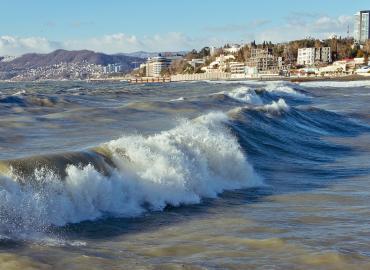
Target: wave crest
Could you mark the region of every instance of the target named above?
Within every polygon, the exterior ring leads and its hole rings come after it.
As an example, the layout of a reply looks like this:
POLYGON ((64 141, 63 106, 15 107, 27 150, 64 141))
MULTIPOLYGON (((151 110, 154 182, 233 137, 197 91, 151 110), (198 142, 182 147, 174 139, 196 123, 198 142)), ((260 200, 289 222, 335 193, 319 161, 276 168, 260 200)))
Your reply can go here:
POLYGON ((136 216, 147 210, 162 210, 168 205, 177 206, 183 204, 199 203, 203 197, 215 197, 221 191, 261 185, 261 180, 254 172, 237 142, 225 125, 228 119, 224 113, 211 113, 190 121, 183 121, 174 129, 146 137, 139 135, 126 136, 102 145, 105 152, 110 152, 113 165, 108 176, 101 173, 91 164, 84 166, 68 165, 63 179, 51 170, 44 168, 37 170, 29 177, 32 181, 20 184, 16 175, 4 176, 0 178, 0 198, 2 202, 0 209, 1 220, 0 233, 22 233, 30 231, 42 231, 50 225, 61 225, 100 218, 105 215, 122 216, 136 216))
POLYGON ((229 97, 238 101, 245 102, 251 104, 259 105, 263 104, 263 103, 262 99, 258 96, 254 90, 248 87, 243 86, 235 89, 229 92, 222 92, 220 93, 226 95, 229 97))

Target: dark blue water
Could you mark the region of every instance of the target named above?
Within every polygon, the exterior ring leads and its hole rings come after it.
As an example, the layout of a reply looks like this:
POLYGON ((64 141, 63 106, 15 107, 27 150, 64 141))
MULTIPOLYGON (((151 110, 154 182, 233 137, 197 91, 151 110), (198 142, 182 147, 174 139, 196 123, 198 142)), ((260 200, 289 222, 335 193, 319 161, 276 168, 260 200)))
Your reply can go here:
POLYGON ((368 239, 370 212, 368 201, 370 180, 370 82, 321 82, 298 84, 283 82, 211 82, 131 85, 123 83, 51 82, 39 83, 0 83, 0 227, 1 243, 0 264, 17 269, 28 267, 51 269, 348 269, 366 269, 370 267, 370 243, 368 239))

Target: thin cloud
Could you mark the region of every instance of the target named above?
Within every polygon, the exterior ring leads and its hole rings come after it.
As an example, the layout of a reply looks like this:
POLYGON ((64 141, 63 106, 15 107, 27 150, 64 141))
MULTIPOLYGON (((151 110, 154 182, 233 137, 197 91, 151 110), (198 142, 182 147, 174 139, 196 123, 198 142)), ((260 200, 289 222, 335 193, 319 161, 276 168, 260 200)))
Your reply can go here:
POLYGON ((25 53, 35 52, 38 53, 47 53, 57 49, 78 50, 85 49, 107 53, 116 53, 140 51, 166 51, 189 50, 194 48, 199 49, 205 46, 213 45, 220 46, 228 41, 216 38, 196 38, 190 37, 181 33, 173 32, 170 33, 139 37, 134 35, 128 35, 124 33, 118 33, 84 39, 78 39, 68 40, 61 42, 50 41, 44 37, 28 37, 6 36, 0 36, 0 55, 11 55, 18 56, 25 53))
POLYGON ((311 37, 321 38, 321 39, 330 37, 334 34, 338 36, 346 36, 347 32, 348 26, 353 30, 353 20, 352 16, 347 16, 344 15, 336 17, 323 16, 312 18, 308 20, 301 23, 286 23, 284 26, 276 27, 262 31, 255 36, 257 41, 262 41, 266 40, 269 41, 282 42, 291 40, 304 38, 311 37))
POLYGON ((335 34, 339 36, 347 36, 348 24, 352 30, 353 18, 345 15, 334 17, 324 15, 318 16, 309 13, 301 24, 294 24, 286 22, 280 26, 266 28, 265 25, 269 25, 270 21, 266 20, 254 21, 244 25, 229 25, 213 29, 214 33, 200 37, 192 37, 178 32, 174 32, 144 36, 131 35, 124 33, 116 33, 88 38, 80 39, 74 39, 62 41, 51 41, 44 37, 32 37, 0 36, 0 55, 13 55, 17 56, 28 52, 47 53, 57 49, 61 49, 76 50, 85 49, 108 53, 115 53, 141 51, 171 51, 199 49, 205 46, 220 46, 227 43, 235 42, 237 40, 227 40, 222 31, 230 32, 231 30, 240 32, 238 40, 250 41, 255 40, 258 42, 266 41, 281 42, 309 37, 323 38, 327 38, 335 34), (258 32, 254 29, 258 27, 258 32))

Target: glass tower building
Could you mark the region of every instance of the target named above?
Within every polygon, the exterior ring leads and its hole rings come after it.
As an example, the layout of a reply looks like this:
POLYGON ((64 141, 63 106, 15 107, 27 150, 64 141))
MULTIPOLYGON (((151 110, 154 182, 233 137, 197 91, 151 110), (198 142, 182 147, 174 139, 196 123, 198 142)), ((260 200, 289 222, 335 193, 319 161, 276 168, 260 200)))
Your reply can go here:
POLYGON ((368 11, 361 11, 355 14, 354 31, 354 38, 357 43, 365 43, 369 38, 370 40, 370 10, 366 10, 368 11))

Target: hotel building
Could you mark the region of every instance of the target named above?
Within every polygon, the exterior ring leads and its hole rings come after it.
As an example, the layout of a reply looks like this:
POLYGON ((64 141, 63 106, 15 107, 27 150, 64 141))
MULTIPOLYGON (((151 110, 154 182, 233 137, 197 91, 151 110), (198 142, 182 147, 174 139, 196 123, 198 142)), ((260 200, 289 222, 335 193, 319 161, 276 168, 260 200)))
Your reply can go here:
POLYGON ((359 11, 359 12, 355 14, 354 31, 354 38, 355 42, 361 44, 365 43, 369 38, 370 40, 370 10, 366 10, 368 11, 359 11))

